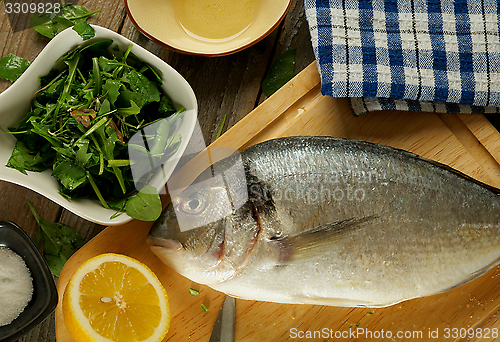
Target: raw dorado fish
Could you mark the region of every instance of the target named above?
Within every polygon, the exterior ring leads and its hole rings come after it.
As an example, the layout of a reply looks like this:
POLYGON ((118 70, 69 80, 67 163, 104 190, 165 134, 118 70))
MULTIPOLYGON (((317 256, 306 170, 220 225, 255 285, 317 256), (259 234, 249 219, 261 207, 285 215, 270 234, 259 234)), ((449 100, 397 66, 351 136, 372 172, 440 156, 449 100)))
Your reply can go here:
POLYGON ((175 197, 152 228, 148 240, 153 252, 172 268, 187 278, 238 298, 285 303, 299 303, 346 306, 383 307, 413 298, 439 293, 474 279, 500 262, 500 200, 497 190, 448 167, 402 150, 361 141, 323 137, 294 137, 276 139, 253 146, 214 165, 214 177, 191 186, 175 197))

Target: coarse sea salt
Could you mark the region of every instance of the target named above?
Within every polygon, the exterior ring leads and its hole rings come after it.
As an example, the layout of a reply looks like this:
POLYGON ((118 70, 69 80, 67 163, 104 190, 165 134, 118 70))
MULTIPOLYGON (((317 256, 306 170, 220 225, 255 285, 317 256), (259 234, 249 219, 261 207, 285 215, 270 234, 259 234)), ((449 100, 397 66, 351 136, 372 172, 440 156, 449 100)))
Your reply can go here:
POLYGON ((33 282, 29 270, 22 257, 7 247, 0 247, 0 326, 8 325, 19 316, 28 304, 32 297, 33 291, 33 282))

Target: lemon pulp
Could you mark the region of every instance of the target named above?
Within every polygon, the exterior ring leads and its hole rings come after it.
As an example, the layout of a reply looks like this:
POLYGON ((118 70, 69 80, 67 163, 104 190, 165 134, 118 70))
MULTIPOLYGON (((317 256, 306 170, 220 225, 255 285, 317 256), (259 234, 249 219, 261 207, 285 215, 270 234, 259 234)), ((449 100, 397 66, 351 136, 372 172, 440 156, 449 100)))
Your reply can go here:
POLYGON ((161 341, 168 331, 170 323, 170 313, 166 291, 152 271, 148 267, 136 260, 129 257, 110 253, 93 258, 82 265, 75 273, 68 284, 63 299, 63 314, 65 323, 71 336, 75 342, 105 341, 134 342, 140 341, 155 342, 161 341))
POLYGON ((85 275, 80 285, 80 307, 94 330, 104 337, 118 341, 126 341, 128 336, 135 335, 138 340, 144 340, 153 334, 155 328, 159 325, 161 317, 159 298, 153 287, 144 276, 138 270, 118 262, 109 262, 101 264, 96 270, 85 275), (99 274, 114 274, 114 277, 109 279, 104 288, 99 274), (118 331, 109 327, 115 324, 121 327, 118 331))

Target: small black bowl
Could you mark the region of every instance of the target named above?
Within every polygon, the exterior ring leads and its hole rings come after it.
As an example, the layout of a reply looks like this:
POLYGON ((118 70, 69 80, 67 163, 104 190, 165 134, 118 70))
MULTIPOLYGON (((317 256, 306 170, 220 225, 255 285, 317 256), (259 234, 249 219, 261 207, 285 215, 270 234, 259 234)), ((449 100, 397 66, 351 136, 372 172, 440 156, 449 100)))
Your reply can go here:
POLYGON ((15 341, 35 327, 51 314, 56 308, 58 301, 58 295, 55 283, 46 261, 28 235, 18 226, 12 222, 4 221, 0 221, 0 246, 7 247, 21 256, 24 260, 31 273, 33 281, 33 293, 32 298, 24 310, 14 321, 7 325, 0 327, 0 342, 10 342, 15 341))

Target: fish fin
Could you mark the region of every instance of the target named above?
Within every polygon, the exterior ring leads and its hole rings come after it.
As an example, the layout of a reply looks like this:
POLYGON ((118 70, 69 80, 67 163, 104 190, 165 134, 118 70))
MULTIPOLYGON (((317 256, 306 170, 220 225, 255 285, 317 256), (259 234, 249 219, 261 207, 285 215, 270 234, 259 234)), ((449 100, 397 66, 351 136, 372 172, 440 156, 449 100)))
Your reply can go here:
POLYGON ((276 238, 271 238, 270 243, 277 249, 278 261, 280 265, 308 260, 330 250, 332 245, 336 240, 361 228, 365 224, 377 219, 377 214, 360 218, 352 218, 340 221, 306 230, 294 235, 276 238))
POLYGON ((148 236, 147 241, 148 244, 154 246, 158 246, 172 250, 179 250, 184 249, 182 245, 179 241, 170 239, 165 239, 153 236, 148 236))
POLYGON ((454 174, 462 178, 472 182, 483 187, 488 190, 498 195, 500 195, 500 189, 490 185, 482 182, 466 174, 447 165, 433 160, 419 156, 415 155, 420 159, 423 160, 437 167, 441 168, 454 174))

